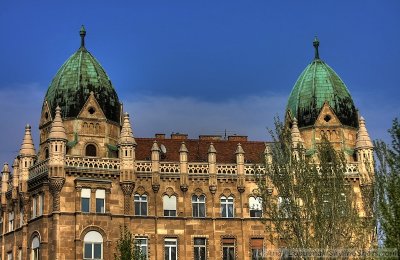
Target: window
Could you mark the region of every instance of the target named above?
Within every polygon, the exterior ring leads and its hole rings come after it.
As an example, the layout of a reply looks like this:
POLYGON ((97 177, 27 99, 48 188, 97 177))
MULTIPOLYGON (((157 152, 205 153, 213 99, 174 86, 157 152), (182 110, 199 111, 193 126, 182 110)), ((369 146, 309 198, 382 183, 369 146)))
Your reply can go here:
POLYGON ((192 197, 192 205, 193 217, 198 218, 204 218, 205 216, 205 196, 203 195, 198 196, 194 195, 192 197))
POLYGON ((37 197, 38 201, 38 216, 42 216, 43 215, 44 203, 44 196, 43 194, 39 194, 37 197))
POLYGON ((290 215, 290 205, 291 207, 290 199, 288 198, 278 197, 278 214, 283 218, 288 218, 290 215))
POLYGON ((176 216, 176 196, 173 196, 169 197, 168 195, 164 195, 163 200, 164 216, 176 216))
POLYGON ((235 258, 235 239, 233 238, 223 238, 222 242, 223 252, 223 260, 234 260, 235 258))
POLYGON ((20 247, 18 250, 18 260, 22 260, 22 250, 20 247))
POLYGON ((205 260, 206 258, 206 239, 204 238, 194 238, 194 259, 197 260, 205 260))
POLYGON ((13 258, 12 252, 8 252, 7 255, 7 260, 12 260, 13 258))
POLYGON ((96 213, 105 213, 105 190, 101 189, 97 189, 96 192, 96 213))
POLYGON ((90 212, 90 201, 91 189, 90 189, 85 188, 81 190, 81 211, 84 212, 90 212))
POLYGON ((8 232, 10 232, 14 230, 14 211, 10 212, 8 214, 8 232))
POLYGON ((148 259, 148 245, 147 238, 135 238, 135 246, 139 249, 141 254, 146 258, 144 259, 148 259))
POLYGON ((264 258, 263 247, 263 239, 261 238, 254 238, 250 240, 251 252, 251 260, 261 260, 266 258, 264 258))
POLYGON ((222 196, 221 199, 221 217, 228 218, 233 218, 234 216, 234 200, 232 196, 228 197, 222 196))
POLYGON ((98 259, 103 259, 103 239, 101 234, 95 231, 90 231, 85 235, 84 240, 84 249, 83 247, 84 253, 84 259, 95 259, 100 260, 98 259))
POLYGON ((164 260, 177 260, 177 239, 166 238, 164 241, 164 260))
POLYGON ((97 151, 96 146, 92 144, 88 144, 86 147, 85 151, 85 155, 87 156, 91 156, 93 157, 97 156, 97 151))
POLYGON ((31 260, 39 260, 40 250, 40 242, 38 237, 36 236, 35 236, 32 241, 31 248, 31 260))
POLYGON ((35 195, 32 199, 32 218, 36 218, 37 216, 37 200, 35 195))
POLYGON ((19 213, 20 211, 19 218, 19 227, 22 227, 24 223, 24 212, 23 207, 21 207, 19 213))
POLYGON ((262 199, 259 197, 251 197, 250 196, 249 201, 250 217, 255 218, 263 217, 262 216, 262 199))
POLYGON ((138 216, 147 216, 147 195, 142 195, 136 194, 134 195, 134 199, 135 215, 138 216))

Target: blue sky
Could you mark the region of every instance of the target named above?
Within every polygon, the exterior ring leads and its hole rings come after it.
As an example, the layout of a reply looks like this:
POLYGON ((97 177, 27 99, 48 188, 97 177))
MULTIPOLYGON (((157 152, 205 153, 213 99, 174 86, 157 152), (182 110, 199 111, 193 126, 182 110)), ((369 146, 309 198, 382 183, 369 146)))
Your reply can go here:
POLYGON ((26 123, 32 124, 36 146, 38 142, 37 130, 42 102, 46 91, 54 75, 66 59, 78 49, 80 43, 79 34, 80 25, 84 24, 87 30, 86 46, 104 67, 112 81, 126 110, 131 114, 135 136, 150 137, 157 132, 176 132, 187 133, 194 138, 201 134, 220 134, 224 132, 248 135, 253 140, 268 140, 266 128, 273 126, 273 116, 283 116, 288 96, 297 78, 313 57, 312 39, 317 34, 320 40, 320 55, 339 75, 347 85, 358 109, 365 118, 371 137, 388 140, 387 130, 393 118, 399 115, 400 109, 398 104, 400 96, 399 76, 400 44, 400 1, 304 1, 201 1, 113 1, 62 1, 1 1, 0 6, 1 53, 0 64, 0 116, 3 122, 0 138, 0 160, 11 162, 18 152, 26 123))

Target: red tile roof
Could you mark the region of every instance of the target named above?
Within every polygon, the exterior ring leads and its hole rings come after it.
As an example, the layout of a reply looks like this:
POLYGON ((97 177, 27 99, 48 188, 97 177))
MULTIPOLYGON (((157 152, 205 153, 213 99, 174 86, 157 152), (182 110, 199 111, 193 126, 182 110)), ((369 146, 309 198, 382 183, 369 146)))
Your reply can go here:
POLYGON ((212 140, 188 139, 184 140, 180 139, 156 138, 135 138, 137 143, 136 152, 136 160, 151 160, 151 150, 154 140, 156 140, 159 147, 163 144, 166 149, 166 153, 162 156, 161 161, 179 162, 179 152, 182 142, 184 142, 188 150, 188 162, 207 162, 208 156, 208 149, 211 142, 212 142, 217 152, 217 163, 236 163, 236 157, 235 152, 237 148, 237 144, 240 143, 245 153, 245 161, 248 163, 258 163, 262 162, 263 154, 265 147, 265 142, 257 141, 248 141, 218 140, 212 140))

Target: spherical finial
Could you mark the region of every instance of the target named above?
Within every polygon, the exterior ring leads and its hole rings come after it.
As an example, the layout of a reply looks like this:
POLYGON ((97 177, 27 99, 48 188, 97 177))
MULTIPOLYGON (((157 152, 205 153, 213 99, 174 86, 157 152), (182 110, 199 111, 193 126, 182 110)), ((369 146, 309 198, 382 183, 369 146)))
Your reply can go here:
POLYGON ((85 31, 84 25, 82 25, 80 30, 81 42, 81 47, 84 47, 85 43, 84 40, 86 33, 86 29, 85 31))
POLYGON ((319 59, 319 51, 318 49, 319 45, 319 41, 316 35, 315 38, 313 42, 313 45, 315 49, 315 59, 319 59))

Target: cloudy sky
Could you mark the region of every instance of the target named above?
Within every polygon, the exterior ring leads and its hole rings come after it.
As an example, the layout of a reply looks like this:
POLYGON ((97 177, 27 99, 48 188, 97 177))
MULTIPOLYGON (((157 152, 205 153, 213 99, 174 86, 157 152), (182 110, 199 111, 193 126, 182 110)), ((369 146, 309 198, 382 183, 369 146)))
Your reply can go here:
POLYGON ((2 124, 0 138, 0 162, 11 162, 18 153, 26 124, 32 124, 35 144, 38 144, 37 130, 41 106, 46 91, 52 79, 65 60, 78 49, 80 43, 79 30, 82 23, 87 29, 86 47, 102 64, 112 81, 127 112, 131 114, 135 136, 150 137, 159 132, 169 134, 173 132, 187 133, 194 139, 200 134, 243 134, 254 140, 267 140, 266 127, 272 127, 274 115, 283 117, 288 96, 298 76, 313 58, 312 40, 316 34, 320 40, 320 55, 342 78, 351 92, 357 108, 366 119, 370 135, 374 138, 389 140, 386 130, 390 127, 392 119, 400 114, 399 100, 400 94, 399 74, 400 48, 400 2, 396 0, 312 1, 221 0, 159 1, 71 1, 1 1, 0 6, 0 99, 0 116, 2 124))

